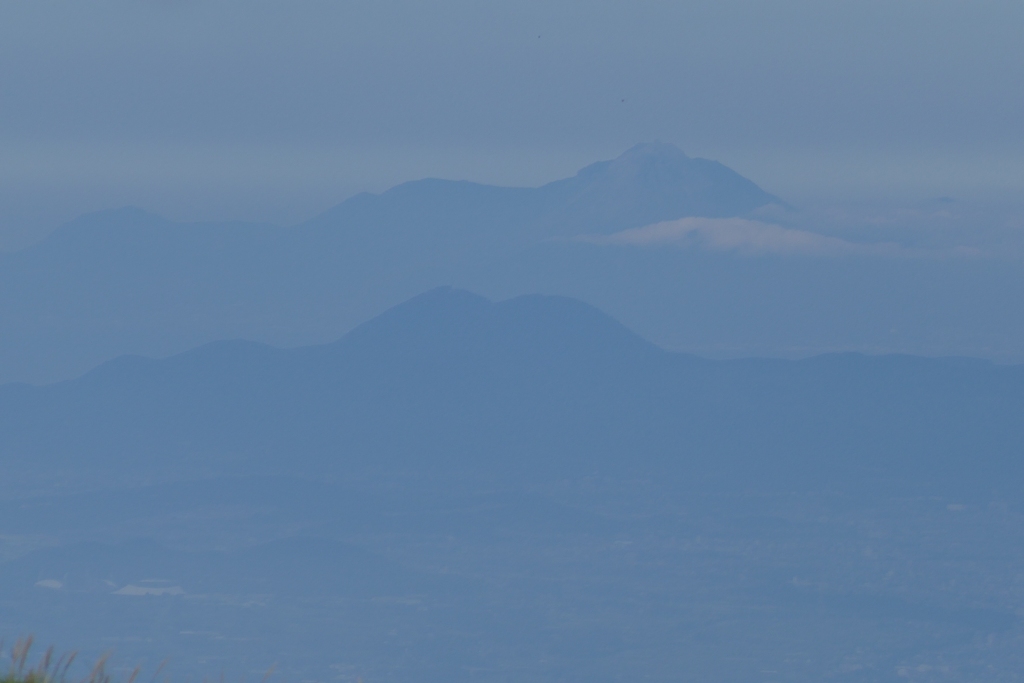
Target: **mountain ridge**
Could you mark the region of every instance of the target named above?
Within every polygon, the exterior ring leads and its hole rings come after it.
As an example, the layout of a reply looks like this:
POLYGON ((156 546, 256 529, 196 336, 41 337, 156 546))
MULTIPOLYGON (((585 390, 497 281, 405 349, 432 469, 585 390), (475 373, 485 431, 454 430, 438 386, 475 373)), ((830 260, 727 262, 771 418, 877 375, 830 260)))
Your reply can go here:
POLYGON ((518 478, 599 472, 716 481, 721 475, 744 485, 802 486, 801 481, 863 488, 876 479, 905 487, 1004 487, 1023 478, 1016 444, 1024 440, 1024 368, 954 360, 840 355, 793 361, 758 359, 715 361, 661 350, 591 306, 559 297, 528 296, 496 303, 466 292, 440 287, 388 311, 332 344, 284 350, 250 342, 219 342, 162 360, 122 359, 103 365, 79 379, 45 387, 0 387, 0 447, 14 464, 112 476, 166 477, 175 472, 334 475, 377 467, 432 471, 471 471, 518 478), (973 453, 983 446, 987 460, 977 461, 973 453))

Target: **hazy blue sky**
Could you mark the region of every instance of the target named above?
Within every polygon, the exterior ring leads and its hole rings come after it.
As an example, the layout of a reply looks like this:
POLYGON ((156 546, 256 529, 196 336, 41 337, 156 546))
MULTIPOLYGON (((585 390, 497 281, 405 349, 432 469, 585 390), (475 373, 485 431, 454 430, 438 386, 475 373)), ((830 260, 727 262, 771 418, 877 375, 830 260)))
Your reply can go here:
POLYGON ((307 217, 361 189, 379 190, 406 179, 433 175, 511 184, 535 184, 571 173, 589 161, 614 156, 636 141, 658 139, 675 143, 692 155, 718 158, 783 197, 1006 193, 1024 187, 1024 87, 1024 2, 859 1, 643 2, 576 1, 436 2, 207 2, 200 0, 69 2, 0 0, 0 245, 14 243, 82 211, 133 203, 178 218, 246 218, 288 223, 307 217))

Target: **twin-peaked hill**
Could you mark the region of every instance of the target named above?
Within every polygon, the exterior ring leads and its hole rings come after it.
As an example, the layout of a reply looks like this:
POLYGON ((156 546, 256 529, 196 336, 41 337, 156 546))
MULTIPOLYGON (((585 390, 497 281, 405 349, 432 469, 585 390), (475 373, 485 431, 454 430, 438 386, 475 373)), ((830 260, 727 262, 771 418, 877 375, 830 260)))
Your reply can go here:
POLYGON ((658 349, 594 308, 566 298, 531 296, 495 303, 460 290, 437 289, 402 304, 328 345, 283 350, 246 342, 217 342, 161 361, 125 356, 75 380, 44 387, 10 385, 0 389, 0 444, 8 477, 47 477, 57 472, 86 481, 143 481, 222 474, 292 474, 300 476, 342 476, 376 471, 471 474, 528 481, 603 474, 672 478, 684 486, 737 490, 748 488, 872 491, 1013 498, 1024 481, 1021 457, 1024 432, 1024 370, 972 360, 832 355, 801 361, 711 361, 658 349))

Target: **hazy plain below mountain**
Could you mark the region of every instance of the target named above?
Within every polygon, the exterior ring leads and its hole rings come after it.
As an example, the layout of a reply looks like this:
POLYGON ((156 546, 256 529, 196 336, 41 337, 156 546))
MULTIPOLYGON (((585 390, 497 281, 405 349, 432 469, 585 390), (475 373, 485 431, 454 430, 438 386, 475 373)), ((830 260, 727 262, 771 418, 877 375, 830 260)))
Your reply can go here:
POLYGON ((282 349, 249 342, 217 342, 163 360, 120 357, 77 379, 42 387, 0 386, 0 636, 10 639, 33 631, 41 641, 93 657, 113 648, 117 665, 153 671, 168 656, 175 678, 262 676, 274 662, 285 680, 478 681, 533 681, 710 680, 849 681, 1014 680, 1021 670, 1024 464, 1024 370, 983 361, 846 354, 799 360, 712 360, 661 350, 593 307, 572 299, 532 295, 496 303, 467 292, 442 287, 407 301, 328 345, 282 349))

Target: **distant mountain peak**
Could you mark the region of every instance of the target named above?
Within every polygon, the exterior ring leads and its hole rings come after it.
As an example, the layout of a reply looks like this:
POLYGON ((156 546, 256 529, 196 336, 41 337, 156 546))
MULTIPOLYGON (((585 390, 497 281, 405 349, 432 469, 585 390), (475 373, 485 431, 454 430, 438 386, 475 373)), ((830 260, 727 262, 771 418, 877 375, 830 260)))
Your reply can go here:
POLYGON ((661 352, 658 348, 600 310, 577 299, 559 296, 532 294, 497 302, 462 289, 445 286, 432 289, 392 308, 360 326, 334 344, 340 347, 362 346, 376 350, 400 347, 461 348, 471 340, 486 347, 518 343, 528 347, 546 339, 549 345, 581 350, 599 348, 629 349, 635 352, 661 352))
POLYGON ((631 147, 614 159, 596 162, 584 167, 577 173, 576 178, 591 180, 598 177, 607 176, 627 177, 634 176, 660 168, 669 168, 688 164, 693 160, 673 144, 657 142, 639 143, 631 147))
POLYGON ((592 164, 584 168, 574 177, 552 183, 542 188, 560 198, 560 205, 546 219, 560 234, 603 233, 691 216, 708 217, 730 217, 742 215, 762 206, 781 201, 738 173, 716 161, 688 156, 676 146, 661 142, 635 144, 615 159, 592 164))
POLYGON ((683 150, 672 144, 658 141, 646 143, 639 143, 629 148, 611 163, 618 165, 633 164, 666 163, 684 163, 690 160, 683 150))

